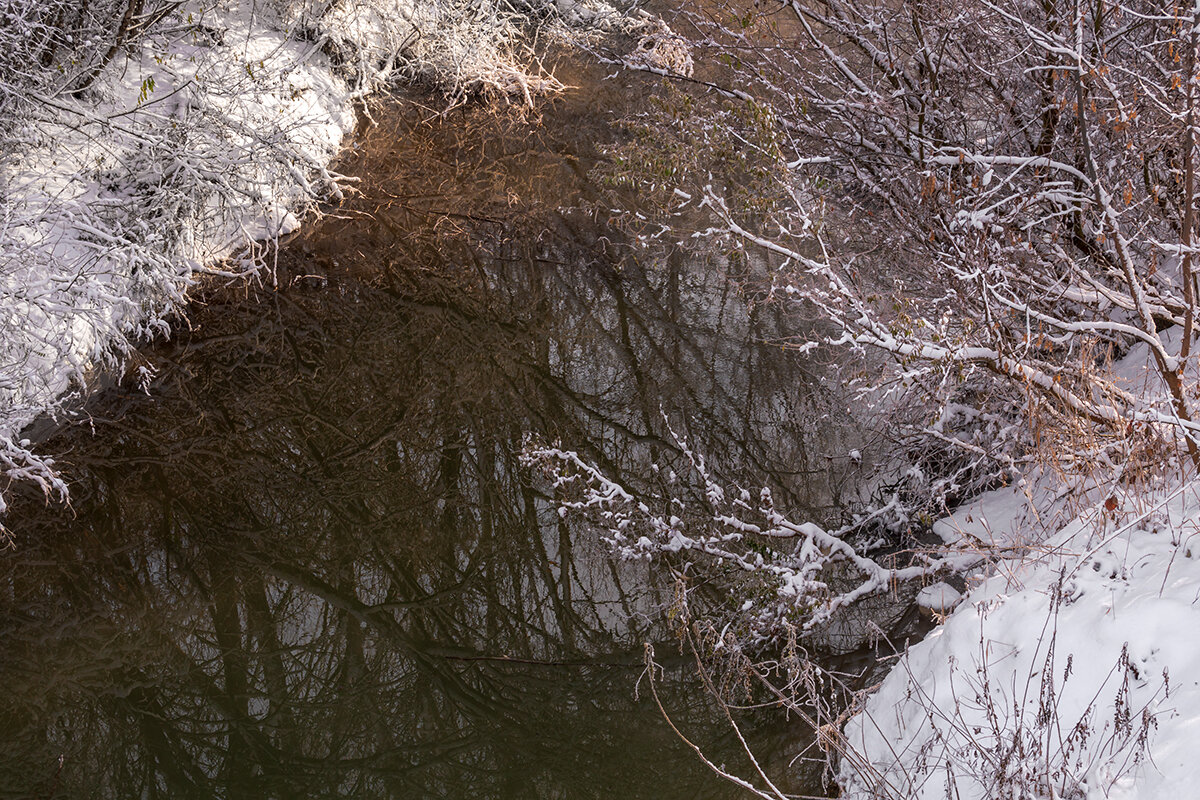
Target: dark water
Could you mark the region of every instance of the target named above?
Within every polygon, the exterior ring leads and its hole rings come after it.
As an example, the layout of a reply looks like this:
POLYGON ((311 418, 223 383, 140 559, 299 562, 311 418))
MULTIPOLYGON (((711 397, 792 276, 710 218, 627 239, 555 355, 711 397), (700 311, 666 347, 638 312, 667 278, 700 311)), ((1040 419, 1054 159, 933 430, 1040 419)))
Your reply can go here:
MULTIPOLYGON (((821 386, 821 368, 772 344, 791 324, 772 308, 748 304, 746 270, 719 256, 633 246, 609 224, 595 176, 602 146, 620 136, 611 119, 654 91, 652 83, 563 68, 577 89, 544 108, 542 118, 472 109, 435 119, 418 95, 381 106, 342 169, 362 178, 361 194, 310 227, 278 255, 278 287, 211 287, 172 341, 147 350, 147 362, 159 371, 145 395, 131 385, 93 397, 84 420, 46 441, 73 482, 71 508, 47 507, 37 497, 18 498, 7 520, 18 543, 0 562, 0 797, 192 797, 713 798, 742 796, 708 772, 669 729, 638 683, 643 641, 658 641, 665 700, 677 724, 717 761, 746 774, 748 766, 661 622, 675 590, 654 568, 612 562, 590 529, 559 517, 542 480, 518 460, 526 435, 565 442, 635 487, 663 482, 680 456, 665 431, 664 413, 731 479, 774 487, 781 504, 799 514, 829 514, 847 477, 827 455, 846 452, 855 436, 836 397, 821 386)), ((746 718, 747 734, 784 785, 804 794, 822 791, 812 772, 787 761, 806 745, 803 731, 768 712, 746 718)))

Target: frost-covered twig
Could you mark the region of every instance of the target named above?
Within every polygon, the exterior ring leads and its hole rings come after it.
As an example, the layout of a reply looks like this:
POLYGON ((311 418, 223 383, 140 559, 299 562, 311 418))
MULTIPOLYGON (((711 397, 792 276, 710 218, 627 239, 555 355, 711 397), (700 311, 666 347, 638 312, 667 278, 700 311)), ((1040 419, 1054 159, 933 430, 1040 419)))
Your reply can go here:
MULTIPOLYGON (((808 631, 827 622, 840 609, 870 595, 895 588, 897 584, 929 578, 948 569, 948 562, 916 554, 905 566, 885 566, 862 552, 847 537, 873 518, 869 517, 831 532, 812 522, 795 523, 775 508, 769 489, 757 493, 725 487, 715 480, 685 439, 674 433, 676 443, 690 465, 703 490, 702 499, 689 506, 679 497, 654 501, 639 498, 576 453, 556 447, 529 446, 524 458, 547 469, 562 513, 586 514, 600 526, 615 552, 626 559, 646 559, 673 553, 680 561, 676 568, 687 571, 687 564, 724 566, 754 580, 743 610, 762 636, 775 635, 788 621, 808 631), (670 513, 660 513, 651 508, 651 501, 672 508, 670 513)), ((881 507, 875 513, 881 517, 890 510, 881 507)))

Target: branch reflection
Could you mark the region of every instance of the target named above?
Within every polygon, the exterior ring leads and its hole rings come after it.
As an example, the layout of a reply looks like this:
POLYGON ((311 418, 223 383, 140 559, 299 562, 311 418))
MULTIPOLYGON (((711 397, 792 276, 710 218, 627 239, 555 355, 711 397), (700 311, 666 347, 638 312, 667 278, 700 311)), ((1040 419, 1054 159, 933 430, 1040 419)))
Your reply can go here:
MULTIPOLYGON (((518 458, 526 433, 564 441, 643 489, 668 483, 677 454, 663 430, 663 412, 735 479, 768 486, 793 509, 816 515, 836 504, 838 480, 822 454, 850 429, 833 427, 838 407, 795 357, 768 343, 785 329, 775 310, 746 304, 729 261, 677 254, 651 259, 624 245, 592 213, 547 211, 536 194, 572 199, 587 193, 579 164, 598 157, 585 131, 567 143, 563 120, 511 158, 491 150, 512 145, 499 118, 429 124, 400 107, 366 138, 356 170, 371 177, 361 198, 280 253, 280 290, 260 289, 253 300, 214 291, 176 338, 148 355, 161 370, 149 393, 110 391, 88 405, 95 434, 75 426, 47 442, 72 480, 72 509, 45 508, 38 497, 19 498, 9 516, 20 549, 0 557, 0 729, 0 795, 122 797, 731 797, 666 728, 647 699, 634 698, 642 642, 666 637, 658 621, 674 590, 653 569, 610 561, 590 532, 563 521, 518 458), (403 203, 378 195, 397 184, 424 199, 403 203), (500 217, 510 191, 527 197, 500 217), (463 172, 473 157, 492 166, 463 172), (475 125, 502 129, 482 139, 475 125)), ((740 766, 736 747, 680 658, 663 687, 674 717, 717 760, 740 766)), ((779 738, 781 728, 760 717, 754 742, 779 738)), ((584 115, 569 103, 549 113, 584 115)))

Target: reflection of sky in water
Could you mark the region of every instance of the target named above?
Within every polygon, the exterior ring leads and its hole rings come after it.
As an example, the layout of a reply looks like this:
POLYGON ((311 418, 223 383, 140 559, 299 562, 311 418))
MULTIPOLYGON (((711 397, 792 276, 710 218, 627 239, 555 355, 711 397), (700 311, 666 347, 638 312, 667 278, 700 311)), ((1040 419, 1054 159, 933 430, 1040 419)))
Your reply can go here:
MULTIPOLYGON (((381 204, 371 218, 327 219, 281 257, 281 290, 259 290, 254 301, 219 295, 152 357, 163 370, 149 397, 109 393, 91 406, 96 436, 69 430, 49 443, 73 478, 73 509, 47 509, 31 497, 9 516, 21 547, 0 560, 0 796, 722 797, 731 795, 666 728, 646 698, 632 696, 644 639, 662 640, 661 612, 673 589, 647 566, 610 562, 591 532, 562 520, 518 455, 527 432, 576 448, 626 482, 659 491, 680 456, 665 438, 662 410, 729 478, 775 487, 776 495, 799 513, 821 512, 840 476, 830 475, 826 451, 845 452, 846 429, 829 430, 835 404, 796 358, 764 343, 783 329, 773 310, 749 310, 721 259, 669 258, 647 265, 583 213, 546 214, 550 196, 562 203, 581 194, 579 162, 589 153, 556 157, 591 140, 552 118, 539 129, 543 138, 497 156, 472 152, 449 128, 415 123, 402 110, 368 135, 361 162, 347 165, 371 177, 360 208, 381 204), (525 204, 506 212, 511 221, 495 223, 497 185, 508 186, 525 204), (382 203, 379 187, 420 198, 382 203), (464 168, 472 157, 493 159, 491 171, 464 168)), ((718 760, 744 767, 683 660, 667 671, 666 698, 680 721, 718 760)), ((774 721, 759 717, 754 737, 766 753, 780 753, 774 721)), ((515 145, 502 134, 475 150, 515 145)), ((556 112, 568 119, 585 111, 566 102, 556 112)))

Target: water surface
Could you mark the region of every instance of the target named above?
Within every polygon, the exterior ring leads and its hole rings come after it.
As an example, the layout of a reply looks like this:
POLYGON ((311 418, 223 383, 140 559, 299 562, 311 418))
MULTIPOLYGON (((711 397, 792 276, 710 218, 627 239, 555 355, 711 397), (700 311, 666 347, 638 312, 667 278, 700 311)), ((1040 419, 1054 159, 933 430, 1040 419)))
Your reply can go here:
MULTIPOLYGON (((83 421, 46 440, 71 480, 71 508, 50 507, 26 493, 7 518, 18 545, 0 558, 0 731, 0 797, 230 797, 713 798, 742 796, 707 770, 666 725, 639 682, 643 642, 658 642, 666 703, 676 723, 719 762, 744 773, 749 767, 663 623, 675 586, 655 568, 613 562, 586 525, 559 516, 542 477, 519 459, 526 437, 565 442, 634 487, 664 489, 680 456, 663 419, 691 438, 729 480, 772 486, 781 505, 799 516, 829 516, 853 474, 843 457, 856 435, 836 394, 821 386, 822 367, 776 345, 793 324, 772 307, 748 303, 754 275, 720 254, 635 246, 610 220, 597 179, 605 145, 622 135, 611 122, 655 90, 637 75, 612 78, 567 64, 563 73, 577 88, 533 116, 468 109, 440 117, 420 93, 380 105, 341 169, 362 179, 359 195, 311 226, 278 253, 275 285, 209 288, 171 341, 146 349, 146 364, 158 372, 143 393, 132 379, 89 400, 83 421)), ((788 761, 808 740, 782 717, 761 712, 743 720, 751 740, 784 784, 809 795, 823 790, 814 770, 788 761)))

